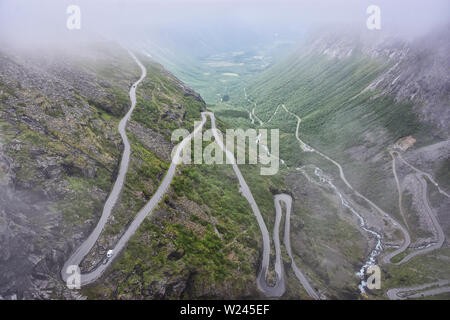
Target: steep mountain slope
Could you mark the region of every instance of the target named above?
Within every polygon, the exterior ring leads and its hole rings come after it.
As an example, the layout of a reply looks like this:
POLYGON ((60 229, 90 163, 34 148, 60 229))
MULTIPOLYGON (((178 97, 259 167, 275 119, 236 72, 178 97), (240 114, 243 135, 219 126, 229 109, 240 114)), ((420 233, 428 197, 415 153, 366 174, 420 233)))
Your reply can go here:
MULTIPOLYGON (((230 165, 183 165, 162 202, 149 219, 145 220, 137 234, 131 239, 128 249, 101 282, 83 291, 90 298, 150 299, 185 298, 245 298, 262 296, 256 289, 256 276, 260 246, 260 235, 253 215, 247 202, 239 192, 239 186, 230 165)), ((138 90, 139 100, 129 128, 141 128, 141 132, 156 131, 168 140, 172 129, 180 127, 173 122, 178 118, 173 112, 193 102, 192 91, 185 91, 183 96, 179 96, 181 83, 159 67, 145 62, 149 75, 138 90), (170 98, 172 107, 166 108, 170 98)), ((125 230, 139 208, 143 206, 155 190, 154 176, 142 174, 143 169, 155 170, 155 162, 149 162, 145 147, 152 148, 150 140, 135 134, 137 146, 133 151, 130 169, 127 175, 127 185, 137 186, 130 193, 124 192, 120 211, 116 212, 100 238, 98 245, 83 266, 84 270, 92 268, 125 230), (95 255, 96 251, 104 254, 95 255)), ((268 220, 272 220, 274 210, 271 193, 277 191, 283 183, 278 179, 273 181, 259 176, 255 167, 242 169, 257 188, 253 190, 259 203, 263 204, 263 211, 268 220)), ((306 296, 299 285, 294 284, 290 293, 292 297, 306 296)), ((181 126, 192 130, 194 124, 187 122, 190 117, 187 113, 181 126)), ((171 158, 158 156, 162 161, 161 168, 166 169, 171 158)), ((204 102, 195 94, 193 99, 204 108, 204 102)), ((197 120, 201 118, 198 110, 192 116, 197 120)), ((163 177, 165 171, 158 171, 158 181, 163 177)), ((225 124, 219 123, 220 128, 226 128, 225 124)))
MULTIPOLYGON (((283 104, 302 119, 300 132, 305 141, 319 149, 344 161, 351 159, 367 165, 379 161, 380 156, 389 159, 385 149, 399 139, 412 134, 416 140, 416 147, 448 139, 448 121, 443 120, 448 116, 446 109, 448 105, 448 76, 437 65, 444 68, 448 60, 443 59, 448 52, 448 35, 439 34, 431 47, 418 51, 417 46, 398 41, 332 34, 307 43, 304 47, 285 61, 265 72, 247 88, 247 92, 256 104, 255 113, 262 121, 268 121, 279 104, 283 104), (425 54, 423 50, 428 50, 432 56, 422 65, 418 63, 425 54), (431 65, 428 70, 424 65, 431 65)), ((278 112, 268 126, 279 127, 291 133, 295 131, 297 120, 284 112, 278 112)), ((291 153, 286 153, 286 157, 294 162, 299 160, 291 153)), ((369 174, 362 177, 361 182, 368 181, 369 174)), ((246 102, 242 93, 240 102, 246 102)), ((369 168, 363 168, 367 173, 369 168)))
MULTIPOLYGON (((283 131, 280 144, 281 156, 289 166, 302 167, 312 163, 331 175, 334 183, 353 204, 365 205, 359 196, 355 197, 355 190, 368 198, 406 227, 412 241, 408 251, 398 258, 397 262, 417 248, 439 242, 438 231, 429 218, 429 214, 436 216, 445 234, 449 232, 448 217, 449 199, 428 181, 429 188, 422 191, 420 173, 412 167, 418 168, 439 180, 439 185, 448 192, 448 175, 440 177, 450 161, 448 142, 449 137, 448 110, 450 93, 448 72, 450 51, 450 39, 447 32, 437 30, 423 39, 417 39, 411 42, 377 35, 351 33, 342 31, 317 34, 308 41, 293 55, 261 74, 247 86, 245 92, 234 92, 231 98, 235 105, 242 104, 263 127, 278 128, 283 131), (304 143, 339 162, 353 190, 349 189, 333 162, 315 153, 307 152, 295 137, 296 130, 304 143), (400 153, 413 167, 409 166, 399 158, 393 160, 400 153), (397 188, 394 173, 399 177, 399 184, 397 188)), ((378 226, 376 216, 371 217, 369 212, 374 210, 369 207, 361 210, 369 225, 383 236, 384 253, 390 252, 388 247, 401 244, 404 238, 399 232, 388 231, 388 224, 378 226)), ((291 179, 289 185, 295 188, 309 188, 302 180, 291 179)), ((384 271, 401 274, 407 266, 390 266, 384 271)), ((436 254, 426 254, 432 267, 437 269, 436 254)), ((449 278, 449 269, 444 267, 439 276, 435 275, 434 279, 449 278)), ((419 264, 419 273, 424 276, 426 267, 419 264)), ((444 260, 446 249, 439 249, 444 260)), ((448 240, 444 241, 443 247, 448 247, 448 240)), ((410 278, 402 285, 409 284, 410 278)), ((305 198, 306 204, 312 200, 305 198)))
MULTIPOLYGON (((118 118, 129 107, 126 89, 130 81, 137 76, 138 69, 129 60, 123 52, 90 50, 87 56, 75 58, 61 52, 55 53, 49 51, 38 57, 32 52, 3 48, 1 56, 1 147, 1 199, 2 229, 1 264, 2 272, 0 290, 2 296, 35 297, 45 297, 48 293, 40 289, 55 286, 51 282, 57 280, 58 269, 71 247, 86 235, 100 210, 114 177, 120 154, 120 139, 116 129, 118 118), (107 63, 95 65, 96 58, 107 63), (81 58, 90 63, 80 66, 81 58)), ((111 49, 111 44, 105 43, 105 47, 111 49)))
MULTIPOLYGON (((1 233, 2 237, 0 295, 5 298, 81 298, 78 293, 67 289, 59 275, 65 261, 87 236, 96 224, 116 176, 122 150, 120 137, 117 131, 118 122, 129 108, 128 88, 139 77, 139 70, 125 50, 113 43, 88 44, 74 51, 48 50, 38 54, 21 49, 3 48, 0 74, 1 88, 1 233)), ((165 198, 151 218, 147 219, 108 273, 95 285, 80 292, 92 298, 211 298, 260 297, 256 287, 260 241, 260 235, 249 205, 241 195, 231 167, 194 165, 181 167, 165 198)), ((132 154, 124 188, 119 200, 98 241, 81 265, 82 272, 90 270, 103 260, 106 252, 118 240, 141 207, 149 200, 161 181, 168 167, 173 146, 170 138, 173 130, 180 127, 191 130, 205 108, 203 99, 159 65, 144 56, 138 56, 147 68, 147 76, 137 89, 137 104, 127 128, 132 154)), ((266 218, 272 221, 274 208, 271 192, 275 192, 284 184, 278 179, 272 181, 259 176, 257 168, 245 168, 245 173, 255 187, 253 191, 266 218)), ((307 296, 297 283, 289 290, 292 297, 307 296)))

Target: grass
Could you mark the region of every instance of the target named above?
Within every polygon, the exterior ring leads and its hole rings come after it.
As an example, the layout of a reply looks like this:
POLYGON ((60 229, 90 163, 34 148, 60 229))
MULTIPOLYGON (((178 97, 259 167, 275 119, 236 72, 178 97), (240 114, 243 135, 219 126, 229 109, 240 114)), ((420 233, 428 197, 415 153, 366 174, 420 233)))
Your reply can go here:
MULTIPOLYGON (((226 182, 234 177, 229 166, 184 166, 181 175, 177 175, 172 184, 173 192, 162 201, 150 220, 146 219, 130 241, 126 250, 111 272, 110 277, 120 276, 126 278, 112 291, 115 297, 125 296, 130 291, 133 297, 146 297, 145 289, 158 281, 172 281, 178 277, 191 277, 188 288, 185 293, 185 298, 201 295, 215 295, 212 288, 232 283, 233 291, 246 282, 254 283, 254 272, 251 261, 256 260, 258 253, 258 238, 259 232, 250 209, 245 199, 238 193, 236 182, 232 183, 226 182), (192 200, 201 211, 186 211, 179 206, 187 201, 184 199, 192 200), (173 252, 178 252, 181 257, 173 259, 173 252), (212 170, 215 174, 211 175, 212 170)), ((92 298, 102 296, 98 288, 88 288, 87 292, 92 298)), ((122 202, 127 200, 128 194, 124 193, 122 202)), ((110 286, 108 278, 106 282, 110 286)))
POLYGON ((142 82, 137 91, 137 102, 136 109, 132 115, 132 119, 142 124, 146 127, 161 133, 170 139, 171 132, 178 128, 186 128, 191 131, 195 122, 200 120, 199 112, 204 108, 204 104, 193 97, 184 93, 180 88, 175 79, 164 71, 161 66, 153 63, 147 63, 148 76, 142 82))

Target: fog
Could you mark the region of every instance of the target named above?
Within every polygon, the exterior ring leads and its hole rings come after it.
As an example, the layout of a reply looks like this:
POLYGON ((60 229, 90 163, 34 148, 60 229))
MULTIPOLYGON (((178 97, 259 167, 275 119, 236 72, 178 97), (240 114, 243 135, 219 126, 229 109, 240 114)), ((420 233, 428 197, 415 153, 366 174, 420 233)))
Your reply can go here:
POLYGON ((144 37, 174 37, 178 42, 181 38, 190 41, 208 34, 206 40, 214 37, 221 41, 240 43, 258 41, 265 37, 278 36, 296 40, 313 28, 323 27, 344 26, 354 30, 366 31, 367 7, 373 3, 381 8, 381 30, 375 31, 412 38, 422 35, 434 28, 449 24, 450 0, 423 1, 411 0, 382 1, 378 0, 316 0, 312 1, 292 0, 227 0, 98 0, 42 0, 36 1, 14 0, 1 0, 0 5, 0 43, 11 42, 23 45, 36 46, 40 44, 46 46, 53 44, 99 36, 120 41, 138 40, 144 37), (66 12, 68 5, 78 5, 81 10, 81 30, 70 30, 65 26, 69 16, 66 12))

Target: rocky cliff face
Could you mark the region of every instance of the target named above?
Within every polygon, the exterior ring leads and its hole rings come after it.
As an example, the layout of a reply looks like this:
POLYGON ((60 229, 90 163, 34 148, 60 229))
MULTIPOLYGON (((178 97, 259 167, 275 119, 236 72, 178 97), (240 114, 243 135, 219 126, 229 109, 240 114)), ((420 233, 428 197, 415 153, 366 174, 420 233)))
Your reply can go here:
MULTIPOLYGON (((4 297, 33 298, 49 298, 58 282, 59 269, 68 253, 85 237, 94 224, 114 177, 121 150, 121 143, 116 128, 119 116, 128 109, 127 86, 138 75, 137 68, 129 60, 125 52, 112 57, 101 56, 100 51, 91 50, 90 54, 106 64, 122 65, 121 69, 114 70, 121 81, 101 76, 107 67, 89 70, 78 64, 76 57, 62 52, 44 52, 40 55, 27 51, 4 48, 0 54, 0 114, 1 140, 0 165, 1 169, 0 198, 0 224, 2 243, 0 250, 0 295, 4 297)), ((93 61, 84 56, 86 62, 93 61)))
POLYGON ((450 102, 450 77, 447 71, 450 67, 450 36, 446 30, 438 29, 423 37, 412 40, 405 40, 381 33, 371 32, 356 33, 339 31, 322 34, 318 34, 310 39, 304 54, 322 54, 332 59, 336 58, 340 60, 350 57, 354 54, 360 54, 387 66, 364 90, 376 91, 378 95, 387 95, 393 97, 398 102, 413 101, 416 105, 415 111, 419 114, 422 120, 434 127, 444 137, 448 137, 450 117, 448 110, 450 102))
POLYGON ((448 110, 450 103, 450 76, 448 72, 450 65, 450 35, 445 31, 440 31, 423 38, 404 44, 397 42, 394 48, 397 57, 391 59, 391 66, 376 79, 369 87, 370 90, 377 90, 381 93, 395 97, 395 101, 413 101, 417 105, 415 110, 422 120, 427 123, 436 128, 443 138, 447 138, 450 131, 450 114, 448 110))

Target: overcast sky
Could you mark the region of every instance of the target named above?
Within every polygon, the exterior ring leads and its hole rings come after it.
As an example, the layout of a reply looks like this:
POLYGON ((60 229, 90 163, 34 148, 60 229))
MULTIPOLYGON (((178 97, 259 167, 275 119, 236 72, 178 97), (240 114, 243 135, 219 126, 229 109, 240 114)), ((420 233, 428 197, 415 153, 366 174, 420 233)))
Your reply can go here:
POLYGON ((293 0, 156 0, 27 0, 0 0, 0 38, 20 40, 26 42, 56 40, 64 39, 69 33, 98 33, 111 38, 118 37, 133 31, 157 30, 166 27, 182 30, 190 29, 194 30, 208 28, 212 33, 216 29, 225 27, 230 24, 249 26, 255 29, 279 31, 288 30, 301 31, 319 26, 336 24, 343 25, 351 25, 355 28, 364 28, 367 17, 366 9, 371 3, 381 7, 382 30, 386 32, 399 33, 410 36, 423 34, 435 26, 449 23, 450 0, 389 0, 315 0, 311 1, 293 0), (68 31, 66 27, 67 14, 66 9, 69 4, 79 5, 81 12, 81 31, 68 31))

